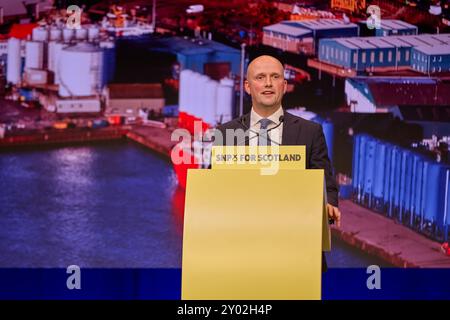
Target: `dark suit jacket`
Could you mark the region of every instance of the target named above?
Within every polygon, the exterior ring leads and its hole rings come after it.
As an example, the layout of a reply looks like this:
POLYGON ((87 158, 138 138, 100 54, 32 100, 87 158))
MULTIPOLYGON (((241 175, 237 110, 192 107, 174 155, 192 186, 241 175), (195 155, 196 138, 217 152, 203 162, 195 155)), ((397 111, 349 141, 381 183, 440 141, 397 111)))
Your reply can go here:
MULTIPOLYGON (((326 142, 321 125, 293 115, 284 111, 283 131, 282 138, 282 145, 306 145, 306 169, 324 169, 326 182, 327 198, 328 203, 334 206, 338 206, 338 189, 331 164, 328 155, 326 142)), ((230 121, 217 127, 221 132, 227 145, 248 145, 248 139, 241 141, 226 141, 226 130, 229 129, 235 130, 240 129, 247 131, 250 125, 250 112, 248 114, 230 121)), ((214 145, 221 145, 221 141, 215 141, 214 145)))

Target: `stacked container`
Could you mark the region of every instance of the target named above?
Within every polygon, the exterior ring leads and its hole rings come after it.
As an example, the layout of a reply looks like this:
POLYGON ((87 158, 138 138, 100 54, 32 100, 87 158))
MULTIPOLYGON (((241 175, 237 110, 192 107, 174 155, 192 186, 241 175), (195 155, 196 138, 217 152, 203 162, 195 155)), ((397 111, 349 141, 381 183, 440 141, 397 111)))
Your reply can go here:
POLYGON ((407 149, 381 141, 365 134, 361 134, 354 137, 353 155, 353 177, 352 184, 354 201, 384 214, 411 228, 419 231, 435 239, 448 241, 450 220, 450 166, 440 163, 407 149))

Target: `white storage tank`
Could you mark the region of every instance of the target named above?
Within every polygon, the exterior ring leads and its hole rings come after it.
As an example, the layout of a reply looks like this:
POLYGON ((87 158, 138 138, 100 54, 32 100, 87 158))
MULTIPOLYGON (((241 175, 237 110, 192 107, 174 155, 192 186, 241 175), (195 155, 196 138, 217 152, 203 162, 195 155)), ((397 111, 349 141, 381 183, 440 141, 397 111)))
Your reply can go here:
POLYGON ((42 27, 37 27, 32 30, 32 40, 35 41, 39 41, 44 42, 48 41, 49 33, 49 31, 47 27, 46 27, 40 26, 42 27))
POLYGON ((25 68, 43 69, 44 57, 44 42, 36 41, 27 41, 25 45, 25 68))
POLYGON ((179 111, 182 112, 186 112, 187 108, 187 106, 189 103, 189 94, 191 79, 193 73, 190 69, 185 69, 180 72, 180 79, 179 100, 179 111))
POLYGON ((21 53, 20 55, 21 45, 20 40, 15 38, 11 38, 8 40, 7 67, 7 82, 11 83, 16 84, 20 83, 21 77, 21 53))
POLYGON ((50 71, 54 71, 55 57, 55 47, 57 42, 53 41, 52 41, 48 43, 47 62, 48 68, 50 71))
POLYGON ((203 99, 204 103, 203 104, 202 117, 203 121, 207 123, 211 126, 214 126, 216 123, 216 111, 217 95, 217 91, 219 84, 217 81, 209 79, 204 86, 203 99))
POLYGON ((75 29, 68 28, 64 28, 62 32, 63 40, 64 42, 68 43, 72 41, 75 37, 75 29))
POLYGON ((188 110, 189 114, 194 115, 195 115, 196 111, 196 105, 200 82, 202 78, 202 75, 198 73, 194 72, 192 78, 191 76, 191 81, 189 91, 189 97, 188 110))
POLYGON ((59 83, 58 69, 60 61, 60 55, 63 48, 68 45, 61 42, 49 42, 48 51, 48 69, 54 72, 54 83, 57 84, 59 83))
POLYGON ((195 115, 205 121, 205 115, 207 114, 207 110, 208 106, 206 104, 205 95, 207 94, 206 89, 207 91, 207 83, 212 80, 207 76, 205 75, 201 75, 199 85, 196 92, 196 96, 195 105, 196 113, 195 115))
POLYGON ((87 30, 88 30, 88 40, 92 42, 92 41, 96 41, 99 37, 100 30, 98 26, 96 25, 93 25, 89 26, 87 30))
POLYGON ((89 96, 99 94, 102 88, 103 50, 100 48, 84 41, 73 46, 70 46, 62 49, 60 55, 58 67, 59 85, 59 95, 63 97, 76 96, 89 96))
POLYGON ((188 82, 187 97, 186 112, 191 115, 194 115, 195 111, 195 101, 197 93, 196 92, 198 88, 199 82, 201 76, 199 73, 193 72, 192 73, 190 77, 190 81, 188 82))
POLYGON ((82 28, 75 29, 75 38, 78 40, 87 40, 88 32, 88 30, 84 27, 80 27, 82 28))
POLYGON ((232 120, 234 91, 234 84, 233 79, 225 78, 221 80, 217 90, 216 116, 216 123, 224 123, 232 120))
POLYGON ((49 33, 49 40, 52 41, 61 41, 62 39, 62 30, 59 28, 55 27, 51 27, 49 33))

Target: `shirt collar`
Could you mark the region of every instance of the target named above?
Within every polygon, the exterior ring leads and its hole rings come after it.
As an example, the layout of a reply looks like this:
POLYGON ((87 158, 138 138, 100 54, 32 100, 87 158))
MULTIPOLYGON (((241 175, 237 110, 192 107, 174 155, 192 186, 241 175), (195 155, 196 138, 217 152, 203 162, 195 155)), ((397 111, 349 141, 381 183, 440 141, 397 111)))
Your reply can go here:
MULTIPOLYGON (((264 119, 260 115, 255 112, 253 108, 251 110, 250 122, 250 126, 252 127, 256 126, 261 119, 264 119)), ((280 105, 280 108, 267 118, 273 121, 274 124, 278 124, 279 123, 279 119, 283 114, 283 109, 280 105)))

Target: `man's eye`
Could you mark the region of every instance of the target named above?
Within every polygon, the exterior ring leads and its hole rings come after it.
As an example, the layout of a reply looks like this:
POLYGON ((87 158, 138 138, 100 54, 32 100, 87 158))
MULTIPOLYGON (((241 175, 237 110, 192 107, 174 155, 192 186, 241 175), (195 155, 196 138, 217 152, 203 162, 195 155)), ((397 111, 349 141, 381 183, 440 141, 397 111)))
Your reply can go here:
POLYGON ((258 76, 257 78, 258 80, 262 80, 263 78, 263 76, 258 76))
POLYGON ((273 78, 277 79, 281 76, 278 75, 274 75, 273 78))

